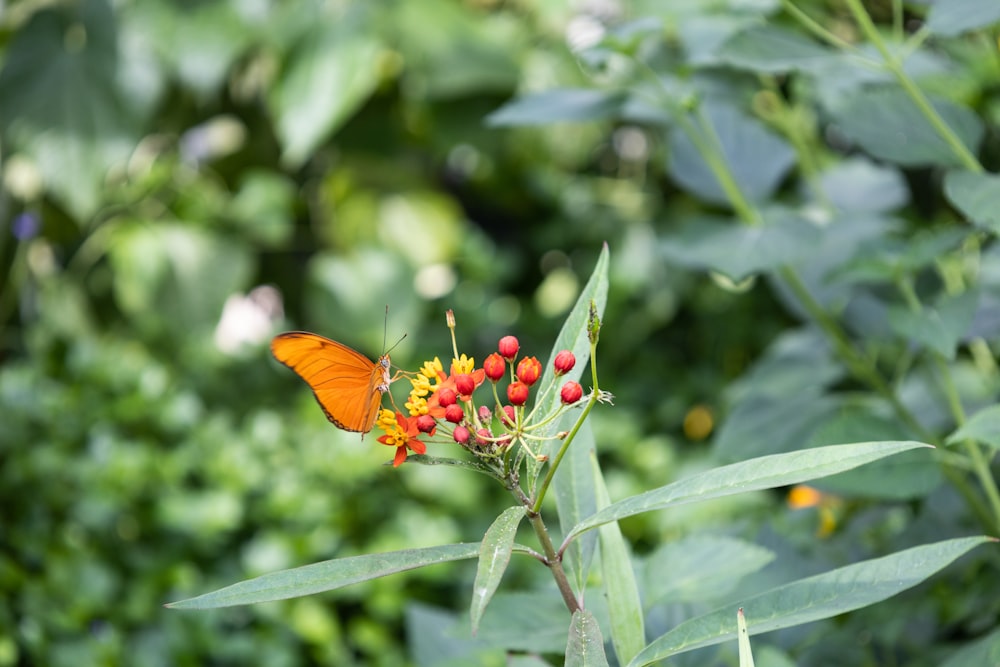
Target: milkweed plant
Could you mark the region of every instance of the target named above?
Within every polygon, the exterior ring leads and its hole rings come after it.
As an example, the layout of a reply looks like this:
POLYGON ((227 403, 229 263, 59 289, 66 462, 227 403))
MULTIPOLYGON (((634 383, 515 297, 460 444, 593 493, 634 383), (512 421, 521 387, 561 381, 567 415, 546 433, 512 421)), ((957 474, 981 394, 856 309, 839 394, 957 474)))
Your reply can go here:
MULTIPOLYGON (((645 630, 642 597, 630 551, 617 522, 627 517, 744 492, 796 485, 929 445, 914 441, 881 441, 832 445, 760 457, 712 469, 612 503, 608 495, 588 419, 594 409, 611 409, 614 397, 600 383, 598 351, 607 286, 608 249, 604 248, 593 274, 564 325, 546 364, 522 349, 515 335, 504 336, 481 360, 459 349, 455 314, 448 310, 446 321, 452 337, 452 354, 447 369, 437 356, 409 375, 411 390, 402 409, 384 409, 377 420, 379 444, 396 448, 391 463, 402 475, 412 463, 442 466, 441 474, 478 472, 502 485, 511 495, 512 505, 497 517, 480 541, 341 558, 268 574, 169 605, 172 609, 206 609, 263 602, 314 594, 407 570, 450 561, 479 559, 469 605, 471 632, 475 634, 513 556, 530 558, 549 571, 566 613, 565 665, 607 665, 610 649, 617 664, 646 665, 683 652, 739 638, 740 651, 750 659, 748 633, 775 630, 832 616, 881 601, 922 581, 990 537, 966 537, 920 546, 778 586, 726 607, 686 620, 660 636, 649 638, 645 630), (529 524, 535 545, 522 545, 514 539, 523 523, 529 524), (549 517, 545 499, 555 495, 554 517, 549 517), (586 393, 582 383, 584 366, 590 366, 586 393)), ((681 572, 663 572, 662 577, 680 577, 681 572)))

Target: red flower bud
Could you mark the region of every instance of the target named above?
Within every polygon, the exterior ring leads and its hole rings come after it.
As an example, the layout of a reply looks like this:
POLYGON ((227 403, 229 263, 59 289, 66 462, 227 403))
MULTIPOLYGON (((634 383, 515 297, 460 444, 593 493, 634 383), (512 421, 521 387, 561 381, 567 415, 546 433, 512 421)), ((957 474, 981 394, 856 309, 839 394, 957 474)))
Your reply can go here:
POLYGON ((453 405, 457 402, 457 395, 455 391, 448 387, 440 388, 437 393, 439 406, 446 407, 453 405))
POLYGON ((466 427, 462 426, 458 426, 454 429, 453 436, 454 440, 458 443, 463 444, 468 443, 470 436, 470 432, 466 427))
POLYGON ((516 423, 515 418, 515 411, 514 407, 510 405, 504 406, 500 414, 501 423, 508 427, 514 427, 516 423))
POLYGON ((562 375, 570 371, 575 365, 575 357, 571 351, 567 350, 561 350, 556 356, 553 363, 556 376, 562 375))
POLYGON ((583 392, 581 385, 574 381, 568 381, 561 387, 560 397, 562 402, 567 405, 575 403, 581 399, 583 392))
POLYGON ((489 421, 492 417, 491 409, 486 406, 480 406, 478 410, 478 415, 481 421, 489 421))
POLYGON ((492 353, 484 360, 483 367, 487 378, 494 382, 503 378, 506 368, 506 363, 499 353, 492 353))
POLYGON ((471 374, 455 374, 455 385, 457 393, 461 396, 470 396, 475 389, 475 381, 471 374))
POLYGON ((476 440, 477 444, 481 445, 485 445, 489 443, 490 439, 493 437, 491 432, 485 428, 479 428, 476 433, 476 440))
POLYGON ((516 337, 508 335, 500 339, 498 346, 498 350, 501 356, 511 362, 517 355, 519 348, 519 343, 516 337))
POLYGON ((529 394, 529 389, 528 385, 522 382, 517 381, 508 385, 507 392, 508 399, 513 406, 522 406, 527 402, 529 394))
POLYGON ((418 431, 432 435, 436 427, 436 422, 434 418, 429 415, 420 415, 417 419, 416 424, 418 431))
POLYGON ((453 404, 446 407, 445 412, 445 419, 452 423, 460 423, 465 417, 464 409, 459 404, 453 404))
POLYGON ((526 385, 530 386, 538 380, 542 371, 542 366, 536 357, 526 357, 518 363, 516 371, 517 378, 526 385))

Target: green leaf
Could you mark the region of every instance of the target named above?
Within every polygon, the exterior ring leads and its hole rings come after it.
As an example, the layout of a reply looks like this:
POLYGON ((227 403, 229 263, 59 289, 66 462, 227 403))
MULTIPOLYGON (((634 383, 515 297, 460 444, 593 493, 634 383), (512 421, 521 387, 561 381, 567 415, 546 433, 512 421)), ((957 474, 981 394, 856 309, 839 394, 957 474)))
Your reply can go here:
MULTIPOLYGON (((538 385, 538 396, 545 396, 544 401, 537 406, 540 414, 547 415, 558 409, 560 402, 559 392, 554 387, 557 381, 561 384, 571 380, 579 381, 590 360, 590 345, 587 328, 591 301, 595 304, 598 317, 602 317, 607 302, 610 253, 606 243, 602 249, 591 275, 566 319, 556 339, 543 371, 543 375, 538 385), (557 378, 554 372, 553 363, 556 355, 563 350, 570 350, 576 358, 576 364, 570 372, 557 378)), ((559 443, 548 443, 546 452, 551 458, 558 449, 559 443)), ((545 429, 541 429, 539 435, 549 435, 555 432, 559 424, 553 424, 545 429)))
POLYGON ((765 224, 753 226, 709 220, 697 220, 677 234, 670 236, 659 245, 667 260, 687 267, 714 270, 737 282, 757 273, 770 271, 808 256, 822 239, 823 234, 816 226, 796 216, 775 214, 765 224))
POLYGON ((565 656, 565 667, 606 667, 608 663, 604 648, 604 644, 598 623, 592 614, 586 610, 577 610, 572 616, 565 656))
MULTIPOLYGON (((960 166, 960 158, 939 134, 902 89, 892 85, 861 89, 841 107, 833 112, 840 129, 847 137, 873 156, 907 166, 942 165, 960 166)), ((948 100, 931 97, 931 105, 969 151, 976 153, 984 131, 981 120, 973 111, 948 100)))
POLYGON ((556 89, 524 96, 506 104, 487 116, 486 124, 493 127, 543 125, 559 122, 586 122, 609 119, 617 116, 625 99, 623 93, 586 89, 556 89))
POLYGON ((1000 21, 1000 4, 992 0, 940 0, 933 4, 927 16, 926 27, 933 33, 943 36, 955 36, 965 32, 981 28, 985 28, 1000 21))
POLYGON ((965 171, 951 171, 945 175, 944 191, 949 201, 971 222, 978 227, 988 230, 995 234, 1000 234, 1000 175, 969 172, 965 171))
POLYGON ((751 491, 795 484, 847 470, 901 452, 931 445, 910 441, 892 441, 835 445, 761 457, 709 470, 653 490, 626 499, 610 505, 574 527, 569 536, 573 537, 603 524, 645 512, 751 491))
POLYGON ((84 0, 79 2, 54 4, 31 14, 26 25, 18 29, 5 51, 0 79, 0 133, 9 144, 5 156, 15 149, 27 154, 36 164, 45 187, 78 218, 88 218, 100 206, 100 192, 109 168, 126 160, 139 136, 138 105, 122 86, 115 17, 109 4, 101 0, 84 0))
POLYGON ((1000 665, 1000 627, 976 641, 969 643, 953 653, 946 662, 940 663, 939 667, 980 667, 984 665, 1000 665))
POLYGON ((499 478, 496 472, 484 464, 478 461, 457 459, 446 457, 437 457, 428 455, 410 454, 406 460, 406 464, 416 464, 432 466, 441 465, 457 467, 484 474, 494 478, 499 478))
POLYGON ((752 654, 745 614, 741 607, 737 612, 738 647, 740 663, 740 667, 754 667, 754 660, 752 654))
POLYGON ((509 563, 518 526, 528 511, 524 505, 518 505, 505 510, 488 529, 481 544, 477 572, 474 584, 470 615, 473 635, 477 632, 482 615, 498 586, 509 563))
POLYGON ((845 211, 882 212, 898 209, 909 203, 910 197, 906 180, 898 169, 890 165, 878 165, 863 157, 858 156, 843 160, 830 166, 820 177, 820 187, 833 205, 845 211))
POLYGON ((861 562, 787 584, 682 623, 653 641, 630 663, 630 667, 646 665, 683 652, 732 640, 736 634, 733 628, 732 615, 736 606, 745 609, 749 630, 757 634, 798 625, 844 613, 882 601, 920 583, 975 547, 996 540, 988 537, 972 537, 949 540, 912 548, 884 557, 861 562))
POLYGON ((957 346, 967 333, 972 323, 979 300, 978 291, 971 290, 957 296, 945 296, 932 307, 926 306, 917 313, 899 305, 888 310, 888 322, 895 333, 905 339, 917 343, 934 351, 949 361, 955 358, 957 346))
POLYGON ((663 601, 674 603, 682 602, 703 603, 716 599, 732 590, 742 578, 761 569, 774 560, 775 554, 769 550, 749 542, 729 537, 706 535, 691 535, 665 543, 644 560, 642 589, 645 607, 649 607, 663 601))
POLYGON ((1000 405, 992 405, 977 412, 967 420, 965 424, 949 436, 946 442, 950 445, 969 439, 996 449, 1000 449, 1000 405))
POLYGON ((755 72, 773 74, 785 73, 795 70, 810 70, 815 60, 824 63, 837 54, 799 33, 766 25, 756 25, 737 34, 726 41, 719 52, 719 59, 734 68, 751 70, 755 72))
POLYGON ((797 394, 775 397, 764 394, 749 397, 735 405, 718 431, 713 447, 716 455, 723 461, 731 461, 796 450, 810 437, 817 424, 842 407, 842 398, 832 394, 819 393, 819 387, 805 387, 797 394))
MULTIPOLYGON (((763 201, 772 196, 785 175, 795 162, 795 151, 784 139, 769 129, 760 121, 731 106, 716 102, 706 102, 700 109, 700 113, 711 128, 711 136, 704 139, 718 148, 729 171, 743 195, 753 201, 763 201)), ((673 180, 699 198, 708 202, 730 207, 729 199, 703 156, 691 138, 678 125, 669 130, 668 170, 673 180)))
MULTIPOLYGON (((561 531, 564 535, 576 524, 597 511, 596 498, 590 455, 597 449, 589 420, 579 430, 574 441, 563 458, 553 480, 552 491, 555 496, 561 531)), ((564 554, 563 564, 574 581, 576 591, 582 594, 597 543, 597 533, 589 533, 570 543, 564 554)), ((568 413, 568 418, 576 418, 579 414, 575 411, 568 413)))
POLYGON ((175 609, 206 609, 248 604, 285 599, 338 589, 352 584, 430 565, 476 557, 481 549, 478 543, 455 544, 341 558, 272 573, 241 582, 192 598, 165 605, 175 609))
MULTIPOLYGON (((611 637, 619 664, 623 664, 637 654, 645 645, 644 617, 637 584, 630 554, 617 522, 612 521, 604 524, 599 529, 603 583, 607 598, 611 629, 611 637)), ((598 510, 608 507, 610 502, 596 454, 591 454, 591 461, 598 510)))
POLYGON ((323 140, 331 135, 356 111, 375 89, 379 80, 379 54, 382 47, 368 21, 362 16, 363 10, 349 12, 338 20, 321 20, 314 22, 291 55, 285 70, 268 97, 268 105, 275 118, 276 131, 283 144, 282 160, 288 167, 299 167, 323 140))

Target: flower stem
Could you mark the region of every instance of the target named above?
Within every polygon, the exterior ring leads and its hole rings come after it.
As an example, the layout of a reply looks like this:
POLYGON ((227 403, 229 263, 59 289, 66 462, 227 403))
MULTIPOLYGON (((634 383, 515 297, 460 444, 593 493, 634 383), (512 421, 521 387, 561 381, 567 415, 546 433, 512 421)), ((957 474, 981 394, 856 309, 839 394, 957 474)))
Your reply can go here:
POLYGON ((581 605, 572 588, 562 564, 562 558, 556 551, 545 525, 539 513, 535 511, 529 511, 528 518, 543 548, 545 556, 545 564, 550 570, 567 607, 571 614, 581 609, 581 605))

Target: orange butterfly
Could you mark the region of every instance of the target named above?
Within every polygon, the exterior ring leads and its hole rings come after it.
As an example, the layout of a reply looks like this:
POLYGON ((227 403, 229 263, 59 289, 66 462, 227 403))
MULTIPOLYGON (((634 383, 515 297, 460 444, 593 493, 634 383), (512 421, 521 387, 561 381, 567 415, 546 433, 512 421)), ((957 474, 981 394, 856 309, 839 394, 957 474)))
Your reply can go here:
POLYGON ((390 360, 388 353, 383 355, 373 362, 360 353, 342 344, 313 333, 305 332, 287 332, 275 336, 271 342, 271 350, 276 359, 296 372, 310 387, 329 421, 343 430, 365 433, 371 430, 379 410, 383 393, 387 392, 392 379, 389 374, 390 360))

